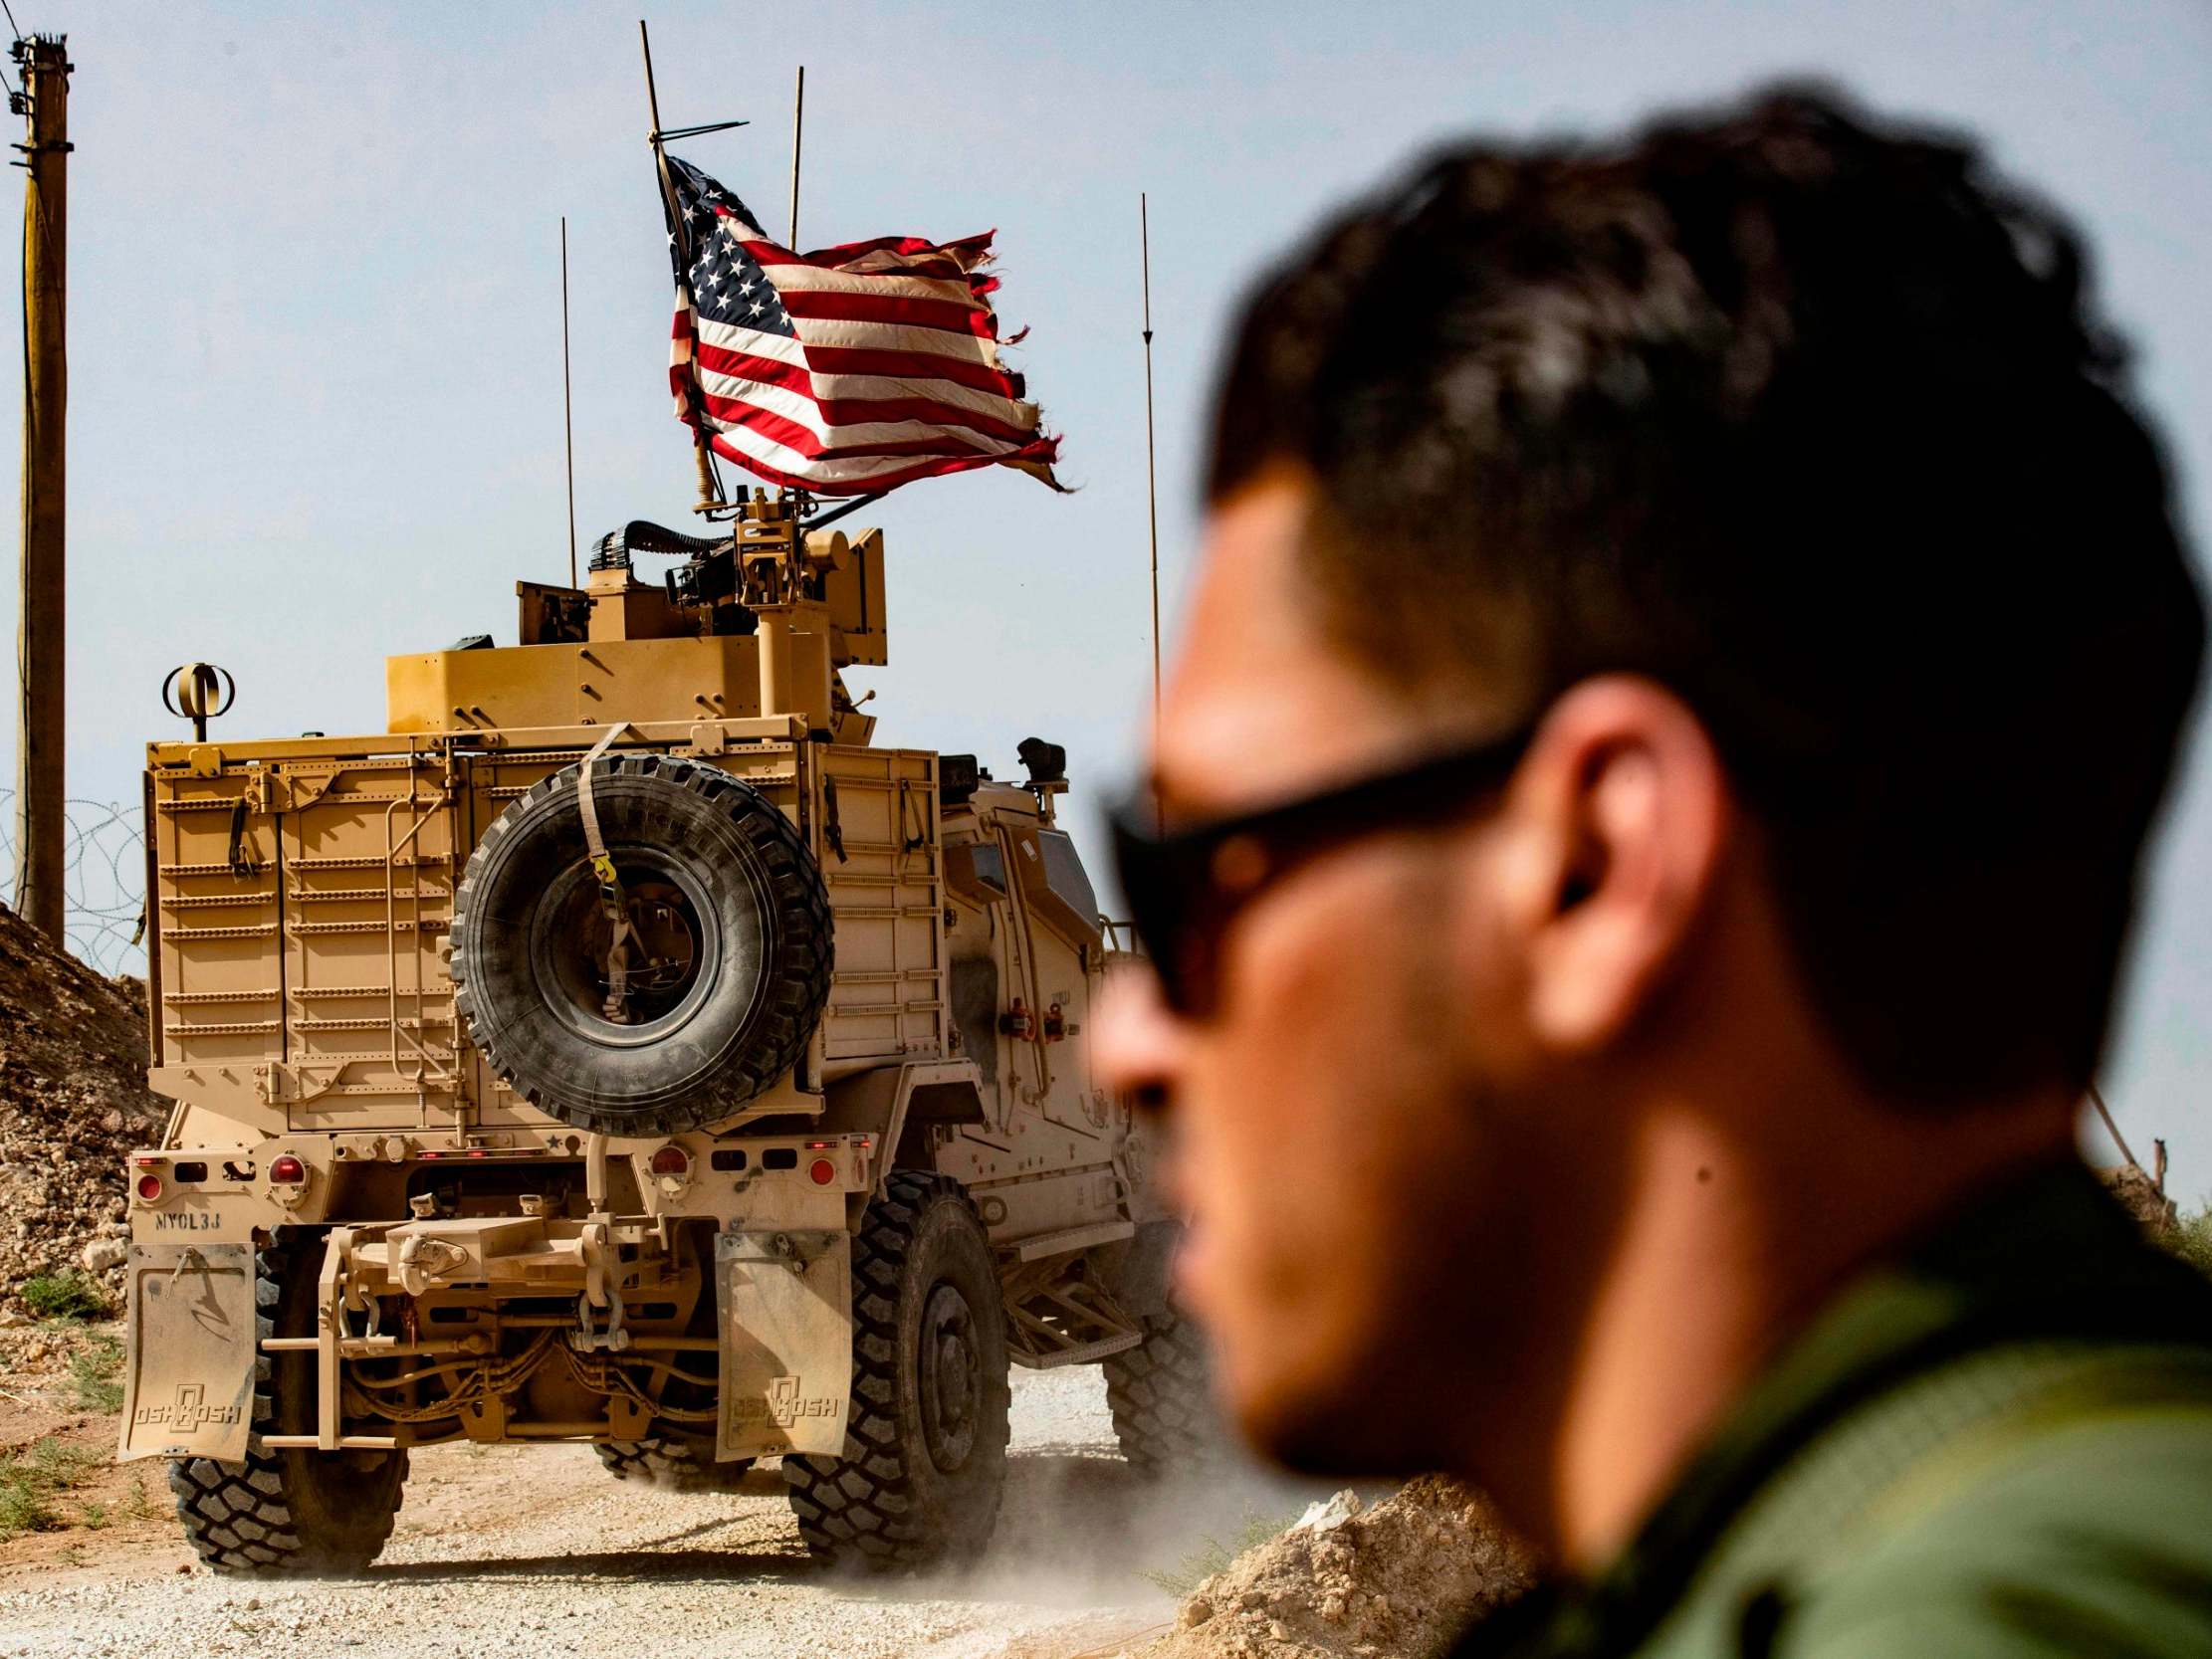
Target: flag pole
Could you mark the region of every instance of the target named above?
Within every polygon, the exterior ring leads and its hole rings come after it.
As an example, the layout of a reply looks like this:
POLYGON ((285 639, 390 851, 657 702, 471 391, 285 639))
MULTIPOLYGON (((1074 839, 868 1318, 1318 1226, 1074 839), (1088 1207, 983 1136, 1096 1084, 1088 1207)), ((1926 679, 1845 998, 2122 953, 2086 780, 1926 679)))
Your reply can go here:
POLYGON ((797 248, 797 240, 805 66, 801 65, 797 67, 794 105, 788 247, 795 252, 797 248))
POLYGON ((569 297, 566 222, 564 214, 560 219, 561 315, 564 446, 566 481, 568 565, 571 589, 577 585, 572 430, 572 391, 569 342, 569 297))
POLYGON ((1153 746, 1157 756, 1161 722, 1161 651, 1159 597, 1159 554, 1155 456, 1152 352, 1153 330, 1150 318, 1149 284, 1149 222, 1147 194, 1140 192, 1140 229, 1143 306, 1142 341, 1144 347, 1151 610, 1153 746))
MULTIPOLYGON (((790 196, 787 246, 795 252, 797 247, 801 152, 803 127, 804 66, 798 65, 796 71, 793 116, 790 196)), ((782 492, 801 519, 809 518, 814 511, 813 499, 806 491, 794 488, 782 492)))
MULTIPOLYGON (((663 143, 646 20, 640 19, 639 27, 651 126, 649 138, 654 154, 666 217, 673 237, 683 237, 685 228, 676 206, 676 200, 663 143)), ((710 446, 702 423, 694 426, 695 450, 700 500, 694 511, 705 513, 724 507, 713 473, 710 446)), ((688 250, 679 248, 679 270, 689 264, 680 256, 688 250)))

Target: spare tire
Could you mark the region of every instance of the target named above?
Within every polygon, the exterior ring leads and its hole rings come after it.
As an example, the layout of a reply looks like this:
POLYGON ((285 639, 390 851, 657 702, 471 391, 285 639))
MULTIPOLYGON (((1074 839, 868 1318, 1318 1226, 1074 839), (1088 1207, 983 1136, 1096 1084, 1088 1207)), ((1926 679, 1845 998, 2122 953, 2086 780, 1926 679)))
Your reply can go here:
POLYGON ((455 892, 451 968, 459 1017, 489 1066, 524 1099, 578 1129, 620 1136, 670 1135, 726 1120, 783 1075, 800 1057, 828 998, 832 961, 831 915, 819 867, 784 812, 758 790, 712 765, 648 753, 590 760, 594 806, 603 843, 616 868, 633 934, 626 988, 610 995, 612 932, 589 864, 578 798, 579 766, 570 766, 539 783, 494 821, 470 858, 455 892))

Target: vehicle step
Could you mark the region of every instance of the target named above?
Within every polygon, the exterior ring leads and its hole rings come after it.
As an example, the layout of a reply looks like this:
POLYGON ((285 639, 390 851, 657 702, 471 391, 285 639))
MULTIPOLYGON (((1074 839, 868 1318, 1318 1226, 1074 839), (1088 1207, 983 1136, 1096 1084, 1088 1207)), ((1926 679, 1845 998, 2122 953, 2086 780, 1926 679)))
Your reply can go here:
POLYGON ((1003 1247, 1016 1262, 1032 1262, 1134 1237, 1136 1229, 1134 1223, 1125 1219, 1116 1219, 1033 1236, 1003 1247))

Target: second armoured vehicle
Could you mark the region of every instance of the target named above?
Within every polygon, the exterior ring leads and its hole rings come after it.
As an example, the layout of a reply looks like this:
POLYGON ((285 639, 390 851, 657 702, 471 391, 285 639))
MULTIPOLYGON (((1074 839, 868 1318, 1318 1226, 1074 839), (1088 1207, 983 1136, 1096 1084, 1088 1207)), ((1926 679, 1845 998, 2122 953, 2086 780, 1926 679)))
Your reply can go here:
MULTIPOLYGON (((1066 784, 1059 750, 1023 743, 1024 781, 995 781, 970 757, 878 747, 839 671, 886 662, 883 537, 807 527, 803 502, 755 493, 716 538, 634 524, 601 542, 583 588, 520 583, 520 639, 389 658, 388 732, 232 742, 207 735, 149 745, 146 780, 152 1086, 178 1103, 160 1143, 132 1155, 123 1456, 168 1458, 180 1517, 201 1556, 221 1571, 276 1572, 356 1568, 378 1553, 401 1501, 410 1449, 444 1442, 590 1441, 611 1472, 711 1483, 775 1454, 807 1546, 823 1556, 908 1565, 979 1551, 995 1521, 1007 1442, 1008 1368, 1103 1362, 1122 1446, 1140 1465, 1169 1466, 1200 1449, 1201 1363, 1164 1283, 1173 1226, 1152 1180, 1146 1135, 1090 1072, 1083 1029, 1118 950, 1056 806, 1066 784), (643 553, 679 560, 655 583, 632 568, 643 553)), ((209 675, 181 683, 183 711, 205 716, 209 675)))

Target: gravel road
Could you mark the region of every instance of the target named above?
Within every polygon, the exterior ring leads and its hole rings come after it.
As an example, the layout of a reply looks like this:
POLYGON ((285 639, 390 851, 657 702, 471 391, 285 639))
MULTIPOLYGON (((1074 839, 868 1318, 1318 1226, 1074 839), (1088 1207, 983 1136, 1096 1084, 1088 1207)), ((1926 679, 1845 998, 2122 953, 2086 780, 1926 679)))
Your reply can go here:
POLYGON ((607 1478, 587 1448, 442 1447, 418 1453, 394 1539, 379 1562, 359 1578, 267 1584, 181 1570, 182 1545, 88 1546, 72 1557, 0 1576, 0 1656, 79 1659, 163 1653, 218 1656, 344 1655, 352 1659, 498 1654, 503 1659, 653 1654, 722 1659, 975 1659, 1101 1650, 1168 1617, 1172 1604, 1141 1573, 1178 1565, 1204 1539, 1229 1537, 1253 1517, 1293 1514, 1311 1493, 1256 1479, 1210 1482, 1204 1491, 1160 1492, 1141 1487, 1116 1453, 1099 1371, 1014 1372, 1013 1445, 1006 1502, 993 1550, 974 1572, 934 1581, 835 1581, 805 1559, 774 1466, 755 1469, 735 1495, 682 1495, 607 1478))

